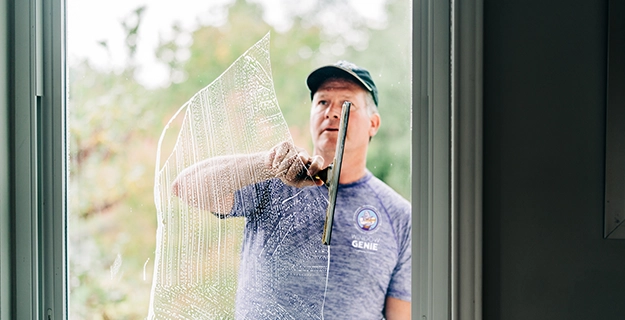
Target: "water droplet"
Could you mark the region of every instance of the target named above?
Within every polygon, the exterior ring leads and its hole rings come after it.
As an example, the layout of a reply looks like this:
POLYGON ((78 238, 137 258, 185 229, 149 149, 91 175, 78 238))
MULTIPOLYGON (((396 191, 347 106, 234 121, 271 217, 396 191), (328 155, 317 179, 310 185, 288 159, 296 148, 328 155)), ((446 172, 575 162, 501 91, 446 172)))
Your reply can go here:
POLYGON ((121 254, 118 253, 115 260, 114 261, 110 268, 111 279, 113 280, 116 275, 117 275, 122 264, 122 259, 121 254))
POLYGON ((144 264, 143 271, 143 281, 146 281, 146 267, 150 259, 149 257, 144 264))

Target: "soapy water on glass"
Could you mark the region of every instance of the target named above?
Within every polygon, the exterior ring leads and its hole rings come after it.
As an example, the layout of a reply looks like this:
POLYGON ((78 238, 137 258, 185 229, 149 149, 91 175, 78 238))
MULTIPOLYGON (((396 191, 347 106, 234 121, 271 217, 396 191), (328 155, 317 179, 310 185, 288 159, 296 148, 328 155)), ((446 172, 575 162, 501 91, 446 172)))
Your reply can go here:
MULTIPOLYGON (((202 185, 198 184, 191 187, 191 203, 186 203, 171 193, 171 184, 181 171, 195 163, 208 158, 269 150, 278 143, 292 140, 274 92, 269 55, 269 33, 239 58, 213 82, 198 92, 176 112, 164 129, 157 152, 154 193, 158 219, 153 277, 148 319, 165 319, 174 317, 184 319, 234 319, 234 303, 237 285, 238 271, 245 219, 241 218, 222 219, 199 208, 206 207, 202 185), (161 159, 161 148, 165 135, 169 135, 174 121, 181 122, 171 153, 161 159)), ((295 250, 287 253, 299 255, 273 266, 271 272, 278 273, 300 271, 316 273, 323 279, 326 292, 330 257, 330 246, 324 246, 325 249, 295 250), (322 267, 306 268, 288 263, 312 257, 323 262, 322 267)), ((288 223, 280 223, 277 232, 283 235, 282 240, 269 241, 265 249, 282 254, 291 243, 280 243, 287 240, 292 226, 288 223)), ((322 319, 325 293, 322 301, 315 303, 308 311, 311 319, 322 319)), ((248 172, 233 172, 230 176, 212 178, 238 181, 238 177, 256 173, 248 172)), ((283 204, 288 206, 289 201, 299 201, 295 196, 279 200, 283 204)), ((316 202, 327 204, 325 196, 319 191, 316 202)), ((218 189, 210 199, 216 199, 219 208, 221 196, 218 189)), ((299 244, 299 248, 307 248, 307 244, 299 244)), ((321 238, 306 240, 320 242, 321 238)), ((295 224, 304 222, 290 221, 295 224)))

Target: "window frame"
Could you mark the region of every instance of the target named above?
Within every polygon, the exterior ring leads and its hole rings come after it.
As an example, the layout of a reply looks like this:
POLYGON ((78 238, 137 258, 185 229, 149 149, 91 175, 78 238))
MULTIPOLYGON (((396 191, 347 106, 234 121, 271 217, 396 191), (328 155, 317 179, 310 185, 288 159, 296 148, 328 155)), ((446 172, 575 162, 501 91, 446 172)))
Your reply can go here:
MULTIPOLYGON (((454 1, 414 0, 413 5, 413 51, 418 59, 413 59, 412 166, 413 239, 417 253, 413 258, 413 315, 418 318, 435 319, 481 319, 481 133, 482 0, 454 1)), ((8 52, 0 61, 6 65, 7 112, 0 115, 9 128, 8 133, 0 136, 0 147, 8 153, 7 161, 0 163, 0 200, 9 199, 0 204, 0 247, 2 251, 0 269, 0 317, 26 319, 66 319, 68 315, 68 284, 66 232, 67 156, 66 132, 65 5, 65 0, 34 0, 22 1, 0 0, 7 12, 0 11, 0 20, 6 22, 8 52)))
POLYGON ((7 182, 9 193, 9 239, 11 248, 9 257, 2 256, 10 261, 9 273, 12 279, 11 283, 2 282, 2 294, 9 305, 0 306, 11 318, 26 319, 67 319, 67 269, 64 263, 67 253, 64 237, 66 204, 66 156, 65 103, 66 93, 65 48, 65 0, 31 0, 7 2, 8 7, 9 61, 8 88, 9 96, 9 178, 7 182))

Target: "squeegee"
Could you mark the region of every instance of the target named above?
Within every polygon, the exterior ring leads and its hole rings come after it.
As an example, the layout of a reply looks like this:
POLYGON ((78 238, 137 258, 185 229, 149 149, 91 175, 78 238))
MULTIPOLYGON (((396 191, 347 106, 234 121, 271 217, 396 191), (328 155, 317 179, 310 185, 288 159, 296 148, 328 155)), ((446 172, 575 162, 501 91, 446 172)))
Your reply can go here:
POLYGON ((327 177, 328 178, 325 183, 328 188, 329 203, 326 211, 326 215, 322 238, 322 243, 325 245, 330 245, 331 239, 331 235, 334 217, 336 201, 337 196, 344 149, 351 102, 345 101, 342 106, 342 109, 340 121, 337 141, 335 155, 333 162, 328 168, 327 177))

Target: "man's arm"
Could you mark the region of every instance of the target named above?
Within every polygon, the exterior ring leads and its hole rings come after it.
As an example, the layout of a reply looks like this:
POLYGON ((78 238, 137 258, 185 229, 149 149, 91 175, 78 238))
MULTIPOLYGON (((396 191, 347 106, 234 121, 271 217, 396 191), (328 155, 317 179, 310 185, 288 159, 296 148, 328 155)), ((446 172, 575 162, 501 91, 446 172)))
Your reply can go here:
POLYGON ((391 297, 387 297, 385 304, 385 320, 411 320, 411 301, 406 301, 391 297))
POLYGON ((217 157, 201 161, 183 170, 176 178, 172 184, 172 192, 190 205, 212 212, 226 214, 230 212, 234 204, 234 192, 246 186, 273 178, 279 178, 288 185, 299 187, 310 186, 322 183, 311 178, 319 171, 324 159, 319 156, 310 157, 305 150, 295 147, 291 142, 283 142, 273 147, 270 151, 251 154, 217 157), (306 169, 305 164, 309 164, 307 176, 300 173, 306 169))

